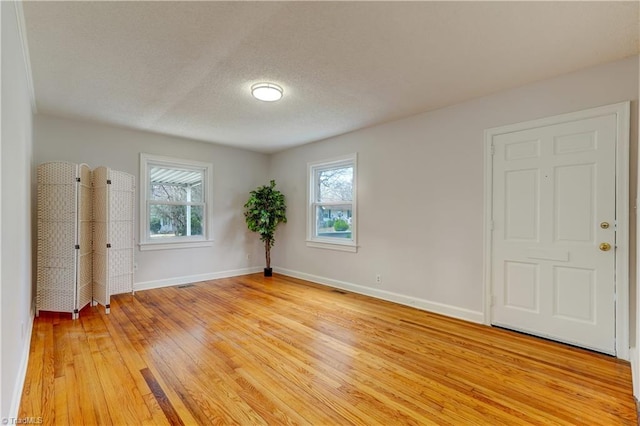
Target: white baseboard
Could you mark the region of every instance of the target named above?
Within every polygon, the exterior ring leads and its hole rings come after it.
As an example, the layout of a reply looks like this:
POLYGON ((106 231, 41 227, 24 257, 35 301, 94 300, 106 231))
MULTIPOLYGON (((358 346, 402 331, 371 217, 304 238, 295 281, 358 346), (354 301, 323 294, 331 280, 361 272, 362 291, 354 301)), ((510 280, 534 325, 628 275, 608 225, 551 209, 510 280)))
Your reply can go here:
POLYGON ((630 362, 631 366, 632 379, 633 389, 633 394, 637 400, 640 399, 640 371, 638 371, 639 366, 638 359, 639 353, 637 347, 631 347, 629 351, 630 362))
POLYGON ((193 283, 216 279, 232 277, 256 273, 263 271, 263 267, 250 267, 252 268, 247 268, 195 275, 177 277, 165 279, 134 283, 134 291, 143 290, 193 283))
POLYGON ((18 418, 20 404, 25 382, 29 358, 31 340, 34 323, 34 313, 32 310, 30 317, 29 324, 27 324, 27 331, 24 342, 24 346, 22 349, 22 354, 21 361, 17 375, 8 416, 10 418, 18 418))
POLYGON ((348 291, 400 304, 439 314, 480 324, 484 323, 484 315, 482 312, 474 311, 454 306, 422 299, 374 288, 359 285, 291 270, 283 268, 274 267, 274 271, 280 274, 348 291))

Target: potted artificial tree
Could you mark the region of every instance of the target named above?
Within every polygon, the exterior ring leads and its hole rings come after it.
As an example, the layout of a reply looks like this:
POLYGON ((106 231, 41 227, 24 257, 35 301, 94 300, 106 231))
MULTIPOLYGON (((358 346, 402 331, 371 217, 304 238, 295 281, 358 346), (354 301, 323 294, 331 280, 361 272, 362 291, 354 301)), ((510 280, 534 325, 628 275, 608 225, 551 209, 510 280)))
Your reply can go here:
POLYGON ((282 193, 274 189, 276 185, 275 181, 271 180, 269 185, 259 187, 255 190, 250 192, 250 198, 244 206, 246 210, 244 214, 248 228, 251 231, 259 233, 260 239, 265 245, 265 250, 266 266, 264 269, 264 276, 272 276, 270 250, 275 241, 275 231, 278 224, 287 222, 286 213, 285 197, 282 193))

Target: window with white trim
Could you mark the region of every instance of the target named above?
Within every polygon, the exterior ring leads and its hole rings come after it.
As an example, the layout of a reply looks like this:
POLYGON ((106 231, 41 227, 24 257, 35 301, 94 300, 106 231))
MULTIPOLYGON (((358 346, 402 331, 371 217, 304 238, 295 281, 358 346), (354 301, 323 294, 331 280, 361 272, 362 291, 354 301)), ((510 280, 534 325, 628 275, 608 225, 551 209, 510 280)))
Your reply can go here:
POLYGON ((355 252, 357 248, 356 239, 356 226, 357 192, 356 188, 357 164, 357 157, 355 153, 335 159, 311 163, 308 164, 308 182, 309 190, 308 211, 307 246, 355 252))
POLYGON ((140 249, 145 250, 206 246, 211 246, 212 204, 212 164, 146 154, 140 154, 140 180, 143 184, 140 193, 140 234, 140 249))

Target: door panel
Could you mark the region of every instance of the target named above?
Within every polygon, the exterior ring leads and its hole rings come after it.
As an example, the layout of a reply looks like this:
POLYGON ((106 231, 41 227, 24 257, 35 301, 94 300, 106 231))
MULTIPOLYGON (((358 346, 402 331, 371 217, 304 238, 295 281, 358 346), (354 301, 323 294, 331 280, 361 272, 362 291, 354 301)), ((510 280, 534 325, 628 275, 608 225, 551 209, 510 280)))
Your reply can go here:
POLYGON ((603 116, 497 135, 493 137, 493 171, 492 304, 492 323, 615 355, 615 192, 615 163, 617 128, 617 118, 615 113, 603 116), (603 252, 598 246, 605 241, 613 248, 603 252), (602 221, 612 225, 606 229, 599 226, 602 221))
POLYGON ((580 164, 574 165, 557 167, 555 171, 556 181, 554 209, 554 224, 555 242, 593 242, 593 230, 595 206, 593 197, 595 193, 593 182, 595 177, 595 164, 580 164))
POLYGON ((555 265, 554 270, 554 316, 568 320, 575 321, 587 322, 591 324, 595 324, 595 294, 594 290, 595 276, 595 271, 591 269, 559 267, 555 265))
POLYGON ((511 171, 505 173, 505 239, 513 241, 538 241, 539 237, 538 230, 538 226, 539 220, 537 207, 539 203, 539 171, 535 169, 511 171))
POLYGON ((539 313, 539 273, 537 264, 520 262, 505 261, 505 305, 510 308, 527 310, 535 313, 539 313))

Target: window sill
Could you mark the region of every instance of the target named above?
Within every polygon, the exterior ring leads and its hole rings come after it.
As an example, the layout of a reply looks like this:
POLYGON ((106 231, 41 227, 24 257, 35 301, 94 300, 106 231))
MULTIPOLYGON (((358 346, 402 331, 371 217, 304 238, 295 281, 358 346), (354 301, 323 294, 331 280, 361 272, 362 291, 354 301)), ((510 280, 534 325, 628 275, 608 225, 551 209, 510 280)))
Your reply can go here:
POLYGON ((358 249, 357 245, 353 243, 343 243, 331 242, 312 240, 307 240, 306 244, 308 247, 325 249, 355 253, 358 249))
POLYGON ((140 251, 165 250, 172 249, 195 248, 205 247, 209 247, 213 246, 213 240, 202 240, 198 241, 187 241, 165 242, 150 242, 140 243, 139 246, 140 251))

